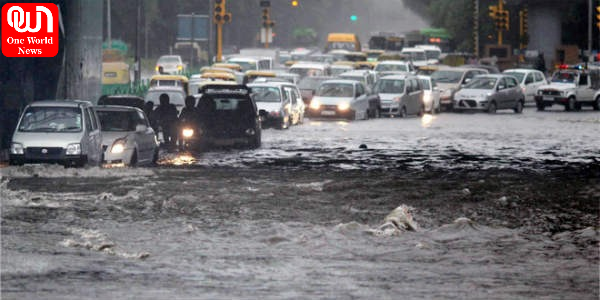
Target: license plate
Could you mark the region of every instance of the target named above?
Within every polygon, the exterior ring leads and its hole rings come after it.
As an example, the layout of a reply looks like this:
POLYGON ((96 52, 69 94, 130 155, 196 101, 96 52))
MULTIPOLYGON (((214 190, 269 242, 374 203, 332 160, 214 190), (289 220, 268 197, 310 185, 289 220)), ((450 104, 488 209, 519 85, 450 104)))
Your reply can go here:
POLYGON ((329 111, 325 110, 327 111, 323 111, 322 110, 321 115, 326 116, 332 116, 336 114, 335 111, 329 111))

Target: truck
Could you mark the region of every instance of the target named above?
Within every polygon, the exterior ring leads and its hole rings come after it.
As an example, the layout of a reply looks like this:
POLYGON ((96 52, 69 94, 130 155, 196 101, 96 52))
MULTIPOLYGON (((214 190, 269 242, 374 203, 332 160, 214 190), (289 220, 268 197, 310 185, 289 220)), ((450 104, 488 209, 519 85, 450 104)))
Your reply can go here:
POLYGON ((564 106, 565 111, 576 111, 580 110, 582 106, 591 106, 596 110, 600 110, 600 70, 596 69, 588 70, 581 66, 570 66, 562 65, 553 75, 549 85, 544 85, 539 87, 534 98, 538 111, 543 111, 546 107, 550 107, 556 104, 564 106))

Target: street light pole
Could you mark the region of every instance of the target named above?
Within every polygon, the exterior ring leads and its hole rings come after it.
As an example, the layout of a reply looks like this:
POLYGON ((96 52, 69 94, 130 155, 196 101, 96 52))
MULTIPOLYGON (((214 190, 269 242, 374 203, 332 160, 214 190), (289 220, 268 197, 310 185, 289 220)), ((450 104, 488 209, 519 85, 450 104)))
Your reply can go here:
POLYGON ((474 21, 474 53, 475 57, 479 58, 479 0, 474 0, 474 17, 473 15, 474 21))

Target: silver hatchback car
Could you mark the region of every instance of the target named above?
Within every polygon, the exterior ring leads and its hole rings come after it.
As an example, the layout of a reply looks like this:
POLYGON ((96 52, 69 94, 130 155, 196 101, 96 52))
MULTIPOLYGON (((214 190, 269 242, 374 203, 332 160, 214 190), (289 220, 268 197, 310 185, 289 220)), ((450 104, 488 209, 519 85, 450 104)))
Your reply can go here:
POLYGON ((67 166, 82 166, 88 164, 100 165, 102 161, 102 153, 100 123, 91 103, 87 101, 69 100, 51 100, 35 102, 27 106, 23 112, 14 133, 10 150, 9 161, 10 165, 21 165, 25 163, 58 163, 67 166))
POLYGON ((455 94, 453 102, 453 108, 458 111, 465 110, 477 110, 486 111, 490 113, 494 113, 499 109, 513 109, 515 113, 521 113, 523 109, 525 96, 516 78, 505 74, 489 74, 487 75, 480 75, 475 77, 459 91, 455 94))

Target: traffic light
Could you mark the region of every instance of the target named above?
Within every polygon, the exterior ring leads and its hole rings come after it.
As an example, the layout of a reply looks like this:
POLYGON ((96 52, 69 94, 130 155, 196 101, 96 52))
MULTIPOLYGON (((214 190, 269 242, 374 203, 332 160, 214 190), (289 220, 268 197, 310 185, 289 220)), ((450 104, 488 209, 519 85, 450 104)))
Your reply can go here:
POLYGON ((264 28, 269 28, 274 27, 275 23, 276 22, 271 21, 270 14, 270 8, 263 8, 262 13, 262 24, 264 28))
POLYGON ((356 22, 358 19, 357 15, 352 15, 351 14, 350 19, 352 22, 356 22))
MULTIPOLYGON (((528 32, 528 9, 526 8, 524 8, 521 13, 523 28, 523 34, 527 34, 528 32)), ((599 17, 600 19, 600 14, 599 17)))
POLYGON ((489 8, 489 16, 494 20, 496 20, 498 17, 498 6, 494 5, 490 5, 489 8))
POLYGON ((600 29, 600 6, 596 6, 596 10, 597 12, 596 16, 597 22, 596 24, 599 29, 600 29))
POLYGON ((292 1, 291 2, 291 6, 296 7, 299 5, 298 1, 294 0, 292 1))
POLYGON ((231 13, 226 12, 226 0, 215 0, 215 4, 213 14, 213 19, 214 23, 219 24, 221 24, 231 22, 231 13))
POLYGON ((509 11, 507 10, 503 10, 499 12, 502 20, 502 26, 500 26, 500 30, 501 29, 508 31, 510 27, 510 20, 509 11))

